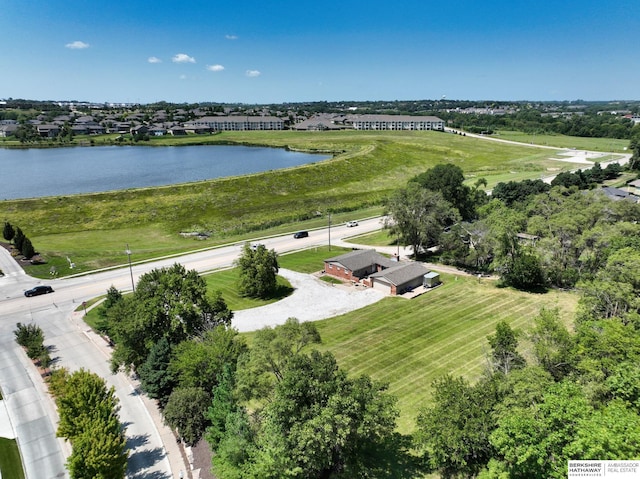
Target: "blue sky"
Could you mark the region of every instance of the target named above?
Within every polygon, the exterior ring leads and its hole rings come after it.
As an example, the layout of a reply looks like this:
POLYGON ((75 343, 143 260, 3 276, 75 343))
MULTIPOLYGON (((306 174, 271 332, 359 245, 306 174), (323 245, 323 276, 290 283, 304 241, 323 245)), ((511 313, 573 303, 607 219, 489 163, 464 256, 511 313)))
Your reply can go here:
POLYGON ((453 99, 464 100, 640 100, 639 0, 513 0, 509 1, 453 0, 330 0, 320 1, 261 0, 108 1, 100 0, 0 0, 0 29, 3 47, 0 56, 0 97, 45 100, 71 100, 105 102, 209 102, 270 103, 316 101, 453 99))

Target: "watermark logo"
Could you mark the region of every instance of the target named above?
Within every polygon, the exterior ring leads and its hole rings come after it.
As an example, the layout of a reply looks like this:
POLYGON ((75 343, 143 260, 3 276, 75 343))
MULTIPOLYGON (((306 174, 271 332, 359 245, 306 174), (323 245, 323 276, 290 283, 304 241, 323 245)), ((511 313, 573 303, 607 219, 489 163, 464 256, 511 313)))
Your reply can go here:
POLYGON ((606 460, 602 461, 596 460, 570 460, 568 463, 568 479, 601 478, 624 479, 640 479, 640 461, 626 460, 606 460))

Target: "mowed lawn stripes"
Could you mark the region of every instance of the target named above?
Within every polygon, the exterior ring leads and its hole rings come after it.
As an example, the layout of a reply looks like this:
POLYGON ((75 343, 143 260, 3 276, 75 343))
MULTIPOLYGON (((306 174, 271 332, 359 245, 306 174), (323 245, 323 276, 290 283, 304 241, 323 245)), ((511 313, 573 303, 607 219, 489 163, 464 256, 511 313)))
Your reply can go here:
POLYGON ((389 391, 397 397, 400 410, 399 431, 405 433, 412 432, 419 409, 431 401, 431 382, 446 373, 463 376, 473 382, 478 379, 487 366, 486 357, 490 349, 487 337, 495 332, 495 325, 503 319, 516 329, 527 330, 542 306, 559 307, 565 318, 572 317, 578 297, 570 293, 553 291, 546 294, 530 294, 497 287, 495 282, 475 278, 443 275, 444 285, 414 299, 387 298, 376 304, 342 316, 317 323, 323 342, 322 348, 332 351, 341 366, 353 375, 367 374, 378 380, 389 383, 389 391))

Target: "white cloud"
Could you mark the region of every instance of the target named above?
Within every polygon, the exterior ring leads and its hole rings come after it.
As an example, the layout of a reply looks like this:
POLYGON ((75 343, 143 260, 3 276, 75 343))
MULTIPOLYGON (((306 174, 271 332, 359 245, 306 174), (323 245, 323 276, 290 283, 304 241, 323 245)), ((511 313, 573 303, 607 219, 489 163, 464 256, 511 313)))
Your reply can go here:
POLYGON ((206 68, 208 71, 217 72, 222 71, 226 68, 224 66, 219 64, 214 64, 216 65, 207 65, 206 68))
POLYGON ((261 72, 257 70, 247 70, 245 74, 246 74, 247 77, 257 77, 261 75, 261 72))
POLYGON ((192 57, 186 54, 182 53, 177 53, 172 59, 173 62, 178 63, 196 63, 195 59, 192 57))
POLYGON ((151 64, 160 63, 162 62, 162 60, 154 56, 152 56, 148 58, 148 63, 153 63, 151 64))
POLYGON ((182 80, 186 80, 187 78, 187 76, 183 74, 179 76, 179 79, 182 80))
POLYGON ((75 41, 65 45, 66 48, 73 49, 84 49, 89 48, 90 44, 80 41, 75 41))
POLYGON ((228 40, 237 40, 238 38, 238 36, 234 35, 227 34, 226 36, 225 34, 225 38, 228 40))

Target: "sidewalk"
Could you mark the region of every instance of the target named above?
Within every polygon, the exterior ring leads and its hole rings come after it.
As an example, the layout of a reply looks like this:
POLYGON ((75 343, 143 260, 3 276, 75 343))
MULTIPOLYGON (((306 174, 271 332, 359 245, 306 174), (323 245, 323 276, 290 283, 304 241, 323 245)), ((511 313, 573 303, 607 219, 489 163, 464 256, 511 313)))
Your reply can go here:
POLYGON ((4 400, 0 400, 0 437, 10 439, 15 439, 16 435, 7 410, 6 404, 4 400))
MULTIPOLYGON (((154 400, 142 393, 136 395, 144 405, 157 430, 164 447, 164 451, 169 463, 173 478, 178 478, 183 477, 186 479, 192 477, 190 469, 186 464, 184 460, 182 451, 171 429, 165 425, 160 411, 154 400)), ((85 325, 83 332, 92 343, 107 357, 111 357, 112 350, 105 339, 96 333, 85 325)), ((130 376, 122 374, 131 385, 132 390, 136 391, 140 391, 140 383, 130 376)), ((83 320, 84 312, 73 312, 73 321, 77 323, 85 324, 83 320)))

